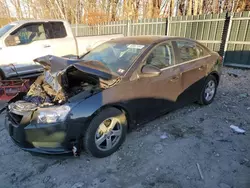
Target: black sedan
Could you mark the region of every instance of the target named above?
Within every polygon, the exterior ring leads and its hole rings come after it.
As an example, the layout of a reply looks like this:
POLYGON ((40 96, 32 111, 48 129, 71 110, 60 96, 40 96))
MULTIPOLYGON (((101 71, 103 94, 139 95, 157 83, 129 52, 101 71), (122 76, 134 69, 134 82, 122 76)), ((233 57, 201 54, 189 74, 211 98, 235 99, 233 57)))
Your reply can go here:
POLYGON ((190 103, 197 102, 204 105, 210 104, 214 99, 219 82, 222 63, 221 57, 196 41, 184 38, 172 38, 160 36, 128 37, 115 39, 102 44, 89 52, 77 60, 70 60, 51 56, 35 60, 45 66, 45 71, 32 86, 28 93, 20 93, 8 103, 6 119, 6 126, 13 141, 24 150, 34 152, 57 154, 72 152, 78 155, 83 148, 96 157, 105 157, 115 152, 124 141, 128 130, 139 124, 144 123, 168 112, 190 103), (53 69, 57 65, 61 68, 58 72, 53 69))

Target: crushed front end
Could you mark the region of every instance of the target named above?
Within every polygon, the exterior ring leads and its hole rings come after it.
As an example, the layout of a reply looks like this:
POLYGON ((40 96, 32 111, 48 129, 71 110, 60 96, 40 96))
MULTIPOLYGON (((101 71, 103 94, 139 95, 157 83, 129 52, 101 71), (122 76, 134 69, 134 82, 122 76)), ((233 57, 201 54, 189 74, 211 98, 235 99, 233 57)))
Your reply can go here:
MULTIPOLYGON (((66 139, 67 129, 65 121, 55 121, 50 123, 46 122, 47 120, 40 120, 43 116, 36 104, 28 102, 21 100, 17 101, 9 104, 7 108, 7 113, 6 117, 5 124, 10 136, 15 143, 24 150, 45 153, 57 154, 70 152, 71 150, 70 146, 67 145, 66 139)), ((63 115, 69 111, 69 107, 60 106, 61 109, 57 109, 53 108, 53 110, 60 110, 63 115)), ((42 108, 46 111, 52 108, 42 108)), ((54 121, 51 118, 49 121, 54 121)))
MULTIPOLYGON (((71 110, 81 102, 86 99, 105 89, 113 86, 119 82, 118 78, 107 80, 109 79, 104 80, 108 74, 97 70, 91 67, 87 67, 82 64, 75 64, 57 72, 51 72, 50 66, 46 67, 45 68, 44 74, 40 75, 37 79, 31 86, 29 92, 25 93, 19 93, 17 96, 10 100, 6 109, 7 110, 5 124, 10 136, 15 143, 24 150, 49 154, 57 154, 68 153, 76 150, 76 144, 79 150, 79 141, 82 136, 82 126, 85 126, 83 122, 77 124, 72 122, 70 116, 74 115, 71 110)), ((89 64, 89 66, 93 66, 93 64, 89 64)))

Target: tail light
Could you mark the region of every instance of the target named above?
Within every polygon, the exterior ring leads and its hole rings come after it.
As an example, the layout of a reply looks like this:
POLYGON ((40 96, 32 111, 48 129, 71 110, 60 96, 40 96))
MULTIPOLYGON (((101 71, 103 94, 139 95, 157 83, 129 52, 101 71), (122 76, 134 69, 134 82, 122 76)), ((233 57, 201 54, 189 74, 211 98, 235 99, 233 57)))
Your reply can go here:
POLYGON ((218 59, 220 64, 221 63, 223 62, 223 57, 221 56, 220 55, 218 59))
POLYGON ((223 57, 221 56, 219 56, 220 61, 223 61, 223 57))

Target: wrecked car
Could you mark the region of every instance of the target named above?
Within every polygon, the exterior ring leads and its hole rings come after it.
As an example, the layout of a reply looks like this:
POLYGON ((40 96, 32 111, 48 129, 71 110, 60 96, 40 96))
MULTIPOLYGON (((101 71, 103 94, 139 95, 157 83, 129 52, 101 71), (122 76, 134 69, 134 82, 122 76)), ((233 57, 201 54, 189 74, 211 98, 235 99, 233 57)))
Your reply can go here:
POLYGON ((6 119, 6 126, 13 141, 24 150, 34 152, 57 154, 72 152, 77 156, 83 148, 96 157, 105 157, 115 152, 123 143, 127 134, 127 130, 153 119, 159 116, 193 102, 198 102, 204 105, 210 104, 214 99, 220 78, 222 63, 221 57, 196 41, 184 38, 175 38, 152 36, 143 37, 128 37, 115 39, 104 43, 89 52, 77 60, 68 60, 52 56, 46 56, 35 60, 44 66, 44 74, 38 77, 27 93, 20 93, 8 103, 6 119))

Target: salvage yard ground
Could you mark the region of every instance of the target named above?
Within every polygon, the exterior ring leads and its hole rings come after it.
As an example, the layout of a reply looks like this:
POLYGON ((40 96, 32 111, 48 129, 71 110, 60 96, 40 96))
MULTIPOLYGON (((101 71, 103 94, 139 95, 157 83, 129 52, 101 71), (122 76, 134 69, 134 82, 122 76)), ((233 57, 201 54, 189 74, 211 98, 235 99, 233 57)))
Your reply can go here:
POLYGON ((4 128, 3 122, 5 121, 1 115, 0 134, 0 188, 20 187, 53 188, 51 187, 70 188, 78 188, 82 187, 91 188, 141 188, 250 188, 250 70, 239 70, 228 68, 224 68, 223 73, 217 95, 214 102, 208 106, 200 106, 196 104, 190 105, 184 108, 168 114, 144 125, 128 134, 127 139, 121 149, 109 157, 101 159, 94 158, 84 153, 78 158, 70 156, 47 156, 41 155, 35 156, 23 151, 13 144, 4 128), (236 125, 246 130, 246 134, 237 134, 230 129, 230 125, 236 125), (198 172, 197 164, 199 164, 201 173, 198 172))

